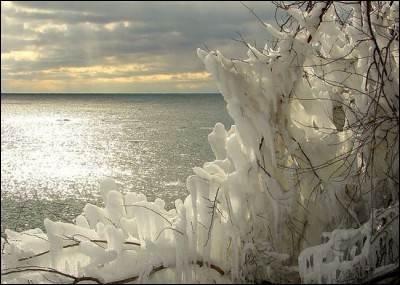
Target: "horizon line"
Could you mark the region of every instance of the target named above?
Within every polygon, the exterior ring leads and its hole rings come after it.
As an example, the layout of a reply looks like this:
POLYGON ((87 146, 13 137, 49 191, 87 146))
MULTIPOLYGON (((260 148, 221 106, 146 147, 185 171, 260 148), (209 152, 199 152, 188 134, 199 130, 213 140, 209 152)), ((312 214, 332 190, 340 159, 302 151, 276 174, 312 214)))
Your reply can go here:
POLYGON ((1 92, 1 94, 73 94, 82 95, 87 94, 85 95, 92 94, 124 94, 128 95, 141 94, 222 94, 219 92, 1 92))

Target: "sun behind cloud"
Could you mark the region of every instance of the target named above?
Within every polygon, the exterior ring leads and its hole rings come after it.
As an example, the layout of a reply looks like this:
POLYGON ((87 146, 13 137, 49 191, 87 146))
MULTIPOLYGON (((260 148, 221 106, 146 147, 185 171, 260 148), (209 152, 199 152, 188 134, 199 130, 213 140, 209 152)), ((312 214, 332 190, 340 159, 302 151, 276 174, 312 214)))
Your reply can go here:
POLYGON ((2 43, 1 60, 1 93, 12 92, 100 92, 107 93, 130 92, 184 92, 185 87, 194 92, 218 92, 217 86, 203 66, 196 53, 197 47, 210 46, 218 46, 233 54, 245 51, 243 45, 232 48, 232 39, 237 36, 236 31, 240 31, 244 37, 253 30, 254 19, 240 3, 184 2, 118 2, 112 1, 96 2, 66 2, 62 1, 44 2, 7 2, 1 1, 1 39, 2 43))

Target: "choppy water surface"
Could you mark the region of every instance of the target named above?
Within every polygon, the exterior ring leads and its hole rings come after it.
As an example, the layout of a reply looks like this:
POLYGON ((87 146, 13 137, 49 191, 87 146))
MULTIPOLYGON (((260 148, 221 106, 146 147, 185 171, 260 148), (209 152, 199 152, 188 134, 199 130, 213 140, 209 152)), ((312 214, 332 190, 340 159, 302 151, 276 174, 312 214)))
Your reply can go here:
POLYGON ((42 227, 44 217, 71 222, 87 202, 101 204, 98 191, 99 182, 105 177, 113 177, 117 182, 120 191, 125 193, 131 191, 145 193, 151 201, 156 197, 163 198, 167 203, 167 207, 171 208, 176 198, 183 198, 187 195, 185 183, 194 166, 202 166, 204 162, 214 160, 207 138, 216 122, 222 122, 228 130, 232 122, 227 112, 225 102, 219 94, 77 94, 35 94, 19 95, 2 94, 1 99, 1 230, 8 228, 19 230, 37 227, 42 227))

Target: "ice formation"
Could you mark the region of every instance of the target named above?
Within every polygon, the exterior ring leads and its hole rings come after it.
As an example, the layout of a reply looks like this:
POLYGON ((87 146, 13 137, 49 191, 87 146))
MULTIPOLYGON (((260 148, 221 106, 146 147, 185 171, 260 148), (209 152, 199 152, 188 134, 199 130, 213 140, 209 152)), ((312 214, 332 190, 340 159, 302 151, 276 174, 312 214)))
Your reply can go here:
POLYGON ((249 45, 248 60, 229 60, 219 52, 197 51, 208 71, 213 74, 226 101, 228 110, 235 123, 228 131, 218 122, 208 138, 216 159, 194 169, 194 175, 187 178, 188 195, 184 201, 176 200, 175 209, 167 211, 162 200, 148 201, 144 195, 135 193, 121 194, 112 180, 102 181, 99 191, 105 203, 104 208, 88 204, 77 218, 76 225, 45 220, 46 234, 38 229, 18 233, 8 230, 2 240, 1 283, 84 283, 223 283, 271 281, 276 282, 334 283, 359 281, 399 264, 398 126, 399 110, 398 4, 385 2, 378 7, 373 3, 352 4, 352 17, 343 25, 338 21, 334 2, 317 2, 310 12, 288 7, 288 13, 298 21, 298 28, 284 33, 267 24, 267 29, 280 40, 277 45, 260 50, 249 45))

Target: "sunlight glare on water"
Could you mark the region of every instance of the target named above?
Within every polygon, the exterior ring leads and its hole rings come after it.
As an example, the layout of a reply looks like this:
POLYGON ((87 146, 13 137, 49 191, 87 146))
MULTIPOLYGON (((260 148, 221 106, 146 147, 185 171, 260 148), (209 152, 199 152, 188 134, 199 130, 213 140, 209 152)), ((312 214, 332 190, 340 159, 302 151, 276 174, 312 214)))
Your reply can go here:
POLYGON ((37 95, 1 95, 1 168, 2 230, 13 225, 18 220, 18 229, 25 228, 22 215, 37 226, 42 226, 44 217, 49 216, 56 220, 69 220, 76 216, 87 202, 100 203, 98 189, 101 178, 110 177, 115 179, 120 191, 124 193, 132 191, 145 193, 151 201, 158 197, 165 199, 167 208, 172 208, 175 199, 186 197, 186 178, 193 173, 191 169, 195 166, 202 166, 204 162, 215 160, 206 137, 216 122, 222 122, 229 128, 232 123, 227 113, 225 103, 220 94, 149 94, 121 95, 113 94, 89 95, 69 94, 37 95))

